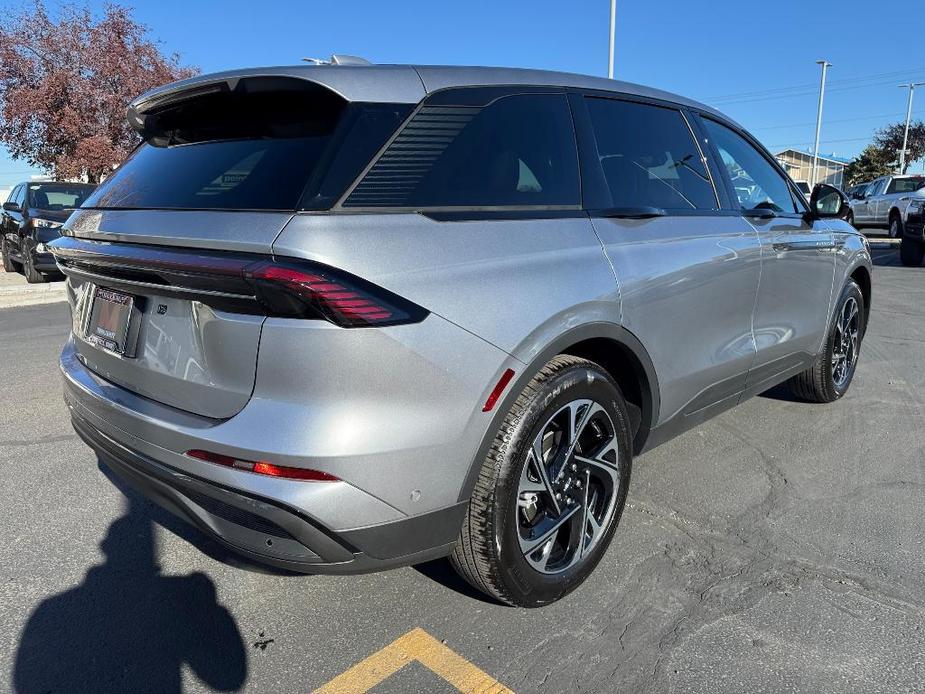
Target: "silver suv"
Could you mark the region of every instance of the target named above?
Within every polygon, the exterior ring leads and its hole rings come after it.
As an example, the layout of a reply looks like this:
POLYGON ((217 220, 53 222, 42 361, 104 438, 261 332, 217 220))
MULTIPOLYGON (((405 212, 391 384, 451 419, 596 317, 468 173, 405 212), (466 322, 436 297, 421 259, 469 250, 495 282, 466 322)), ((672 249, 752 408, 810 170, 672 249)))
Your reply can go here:
POLYGON ((925 175, 890 175, 876 179, 851 195, 851 211, 848 217, 848 222, 860 227, 871 227, 887 229, 890 237, 902 239, 904 226, 907 220, 909 204, 912 200, 925 198, 925 175))
POLYGON ((74 331, 60 358, 75 429, 108 466, 155 500, 252 559, 303 572, 361 572, 448 556, 470 583, 505 603, 534 607, 557 600, 581 583, 605 553, 623 510, 634 456, 785 380, 800 398, 825 403, 842 397, 852 380, 870 306, 871 262, 863 238, 841 218, 848 210, 839 190, 819 185, 809 205, 771 156, 742 128, 706 106, 661 91, 597 78, 541 71, 448 67, 309 65, 239 71, 198 77, 149 92, 132 103, 127 118, 145 141, 69 220, 53 251, 67 281, 74 331))

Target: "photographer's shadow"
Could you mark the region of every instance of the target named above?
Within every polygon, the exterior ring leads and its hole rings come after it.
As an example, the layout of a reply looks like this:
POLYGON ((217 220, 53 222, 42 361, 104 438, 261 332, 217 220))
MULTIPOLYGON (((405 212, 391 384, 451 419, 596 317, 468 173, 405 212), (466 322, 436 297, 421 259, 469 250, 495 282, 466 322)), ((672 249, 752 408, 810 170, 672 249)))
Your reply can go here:
POLYGON ((13 689, 19 693, 59 691, 132 691, 181 692, 181 672, 184 664, 209 687, 226 692, 240 688, 247 678, 247 663, 245 647, 235 621, 227 609, 217 602, 215 585, 203 572, 182 576, 163 576, 156 561, 153 524, 137 497, 128 496, 126 514, 113 522, 100 546, 107 560, 88 571, 82 585, 43 601, 31 615, 20 639, 13 676, 13 689))

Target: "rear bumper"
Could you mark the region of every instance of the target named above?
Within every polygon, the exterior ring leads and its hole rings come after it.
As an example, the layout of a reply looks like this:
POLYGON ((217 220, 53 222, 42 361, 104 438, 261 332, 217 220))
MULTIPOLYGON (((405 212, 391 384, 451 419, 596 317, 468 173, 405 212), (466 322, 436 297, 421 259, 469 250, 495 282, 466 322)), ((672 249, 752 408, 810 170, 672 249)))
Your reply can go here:
POLYGON ((309 573, 361 573, 421 562, 444 556, 452 550, 466 507, 464 503, 443 510, 374 527, 338 533, 288 506, 193 476, 157 461, 120 443, 104 433, 72 408, 72 420, 75 431, 97 454, 100 460, 132 487, 167 510, 192 524, 219 542, 251 560, 288 570, 309 573))

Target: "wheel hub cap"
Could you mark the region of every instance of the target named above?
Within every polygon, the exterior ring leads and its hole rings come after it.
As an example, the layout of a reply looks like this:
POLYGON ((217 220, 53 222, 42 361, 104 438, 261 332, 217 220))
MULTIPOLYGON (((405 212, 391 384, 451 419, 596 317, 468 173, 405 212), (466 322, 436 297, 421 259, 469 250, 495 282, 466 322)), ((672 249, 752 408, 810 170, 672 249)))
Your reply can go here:
POLYGON ((519 482, 517 502, 518 533, 521 551, 529 564, 537 571, 547 574, 559 573, 576 565, 595 547, 611 523, 621 482, 616 430, 609 414, 597 403, 589 399, 571 401, 548 418, 535 437, 526 458, 519 482))
POLYGON ((842 306, 835 324, 835 335, 832 358, 832 376, 835 386, 840 390, 844 387, 850 378, 857 360, 859 348, 860 313, 858 303, 854 297, 849 297, 842 306))

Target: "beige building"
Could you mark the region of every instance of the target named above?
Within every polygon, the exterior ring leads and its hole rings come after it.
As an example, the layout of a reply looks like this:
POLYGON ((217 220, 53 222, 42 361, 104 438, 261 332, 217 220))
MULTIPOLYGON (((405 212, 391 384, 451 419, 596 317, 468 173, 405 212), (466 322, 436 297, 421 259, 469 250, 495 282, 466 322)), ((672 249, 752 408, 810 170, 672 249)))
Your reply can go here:
MULTIPOLYGON (((794 181, 805 181, 809 183, 812 179, 812 168, 813 154, 793 149, 786 149, 774 155, 794 181)), ((816 178, 815 183, 827 183, 843 189, 844 169, 848 161, 820 155, 817 159, 816 178)))

